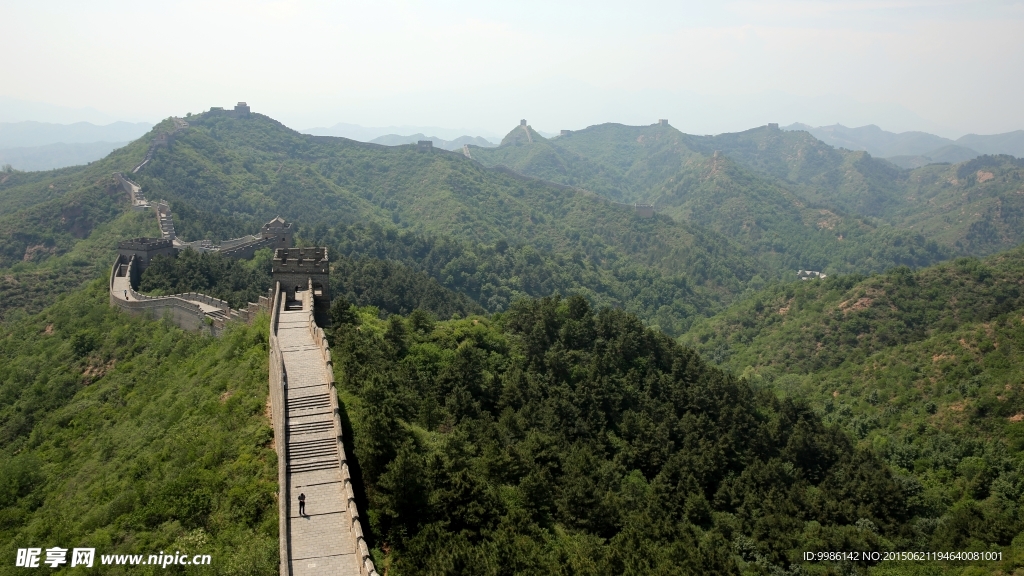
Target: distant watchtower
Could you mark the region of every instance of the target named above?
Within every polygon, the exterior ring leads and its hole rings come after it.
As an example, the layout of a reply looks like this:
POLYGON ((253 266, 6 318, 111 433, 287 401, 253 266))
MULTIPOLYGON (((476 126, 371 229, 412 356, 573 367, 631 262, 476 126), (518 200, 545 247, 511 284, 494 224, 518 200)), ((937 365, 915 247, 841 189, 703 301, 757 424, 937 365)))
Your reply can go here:
POLYGON ((249 117, 250 113, 250 107, 244 102, 238 102, 234 109, 234 115, 236 118, 249 117))
POLYGON ((429 140, 421 140, 417 142, 417 150, 424 150, 429 151, 433 149, 433 141, 429 140))
POLYGON ((666 127, 670 124, 668 124, 668 119, 659 119, 658 121, 658 125, 661 126, 666 127))
POLYGON ((272 274, 274 282, 280 282, 282 294, 289 300, 297 300, 302 294, 296 295, 309 289, 311 283, 315 318, 321 326, 326 325, 331 301, 329 282, 329 264, 326 247, 308 247, 306 248, 279 248, 275 250, 272 266, 272 274))
POLYGON ((525 119, 521 119, 520 126, 524 126, 523 127, 527 126, 527 120, 525 119))
POLYGON ((768 123, 767 125, 768 129, 773 130, 779 130, 779 126, 778 123, 768 123))
POLYGON ((287 222, 279 216, 262 226, 261 232, 261 238, 265 240, 272 240, 271 246, 275 248, 289 248, 292 246, 293 232, 292 224, 287 222))

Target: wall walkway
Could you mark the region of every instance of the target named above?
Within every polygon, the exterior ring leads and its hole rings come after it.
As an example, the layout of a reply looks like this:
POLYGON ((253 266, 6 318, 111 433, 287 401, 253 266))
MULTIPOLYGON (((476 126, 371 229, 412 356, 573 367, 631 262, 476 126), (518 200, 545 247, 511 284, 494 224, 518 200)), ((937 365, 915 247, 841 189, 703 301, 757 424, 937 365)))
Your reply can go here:
POLYGON ((337 574, 347 576, 377 576, 363 535, 344 448, 332 362, 324 331, 314 323, 311 281, 307 290, 298 292, 299 301, 287 301, 278 284, 275 289, 270 338, 270 380, 272 409, 279 463, 281 558, 281 575, 337 574), (298 496, 301 492, 306 498, 305 516, 298 513, 298 496))

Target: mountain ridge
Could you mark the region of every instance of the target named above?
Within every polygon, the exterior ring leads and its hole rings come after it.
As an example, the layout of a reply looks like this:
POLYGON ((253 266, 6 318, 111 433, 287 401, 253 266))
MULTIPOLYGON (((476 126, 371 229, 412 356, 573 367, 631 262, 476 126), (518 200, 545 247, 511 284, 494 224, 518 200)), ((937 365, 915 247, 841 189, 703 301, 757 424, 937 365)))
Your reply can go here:
MULTIPOLYGON (((960 146, 978 155, 987 154, 995 155, 1002 154, 1024 157, 1024 129, 1000 134, 988 135, 969 134, 953 140, 924 132, 911 132, 895 133, 886 131, 875 125, 868 125, 855 128, 849 128, 839 124, 815 127, 800 123, 793 123, 782 130, 794 131, 799 130, 806 131, 828 144, 853 150, 864 150, 877 157, 923 156, 928 157, 935 155, 943 148, 952 145, 960 146)), ((962 158, 968 160, 973 158, 962 158)))

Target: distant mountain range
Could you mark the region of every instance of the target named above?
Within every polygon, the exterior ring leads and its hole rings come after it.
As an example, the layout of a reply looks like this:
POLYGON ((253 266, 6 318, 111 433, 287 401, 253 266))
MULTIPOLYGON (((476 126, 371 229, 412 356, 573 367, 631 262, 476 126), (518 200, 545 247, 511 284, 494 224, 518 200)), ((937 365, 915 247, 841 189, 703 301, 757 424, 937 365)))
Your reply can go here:
POLYGON ((453 140, 446 140, 433 136, 428 137, 421 133, 405 136, 393 134, 389 134, 372 139, 370 142, 390 146, 410 144, 414 144, 419 141, 428 140, 432 141, 434 147, 449 150, 455 150, 460 149, 465 145, 471 145, 483 147, 494 147, 496 144, 482 137, 476 136, 461 136, 453 140))
POLYGON ((0 149, 34 147, 57 143, 127 142, 137 139, 149 131, 153 125, 148 123, 115 122, 107 125, 98 125, 87 122, 80 122, 69 124, 59 124, 28 121, 9 123, 0 123, 0 149))
POLYGON ((791 131, 804 130, 824 142, 838 148, 866 151, 876 157, 884 158, 903 168, 915 168, 932 163, 956 163, 970 160, 984 154, 1007 154, 1024 158, 1024 130, 994 135, 982 135, 970 134, 954 140, 923 132, 911 132, 895 133, 886 131, 875 125, 850 128, 839 124, 815 127, 800 123, 795 123, 782 129, 791 131))
POLYGON ((56 143, 33 147, 23 147, 0 149, 0 166, 9 165, 18 170, 29 171, 49 170, 53 169, 86 164, 101 159, 117 148, 125 146, 129 142, 92 142, 88 143, 56 143))
POLYGON ((88 163, 103 158, 112 151, 142 136, 152 128, 153 124, 145 123, 115 122, 107 125, 98 125, 87 122, 60 124, 29 121, 0 123, 0 165, 10 165, 16 169, 26 171, 46 170, 88 163))

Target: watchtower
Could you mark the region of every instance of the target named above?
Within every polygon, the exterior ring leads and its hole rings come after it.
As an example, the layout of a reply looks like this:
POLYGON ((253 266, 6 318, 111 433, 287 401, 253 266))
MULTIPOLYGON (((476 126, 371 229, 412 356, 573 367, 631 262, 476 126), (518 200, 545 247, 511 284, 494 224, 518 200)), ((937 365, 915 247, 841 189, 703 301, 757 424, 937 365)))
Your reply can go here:
POLYGON ((246 102, 238 102, 234 109, 234 113, 236 118, 247 117, 250 115, 250 108, 246 102))
POLYGON ((767 125, 768 129, 773 130, 779 130, 779 126, 778 123, 768 123, 767 125))
POLYGON ((311 284, 313 293, 314 315, 319 325, 326 325, 331 301, 329 283, 329 263, 326 247, 307 247, 305 248, 279 248, 275 250, 272 266, 272 274, 274 282, 280 282, 282 294, 286 296, 286 300, 296 300, 303 295, 297 294, 309 290, 311 284))
POLYGON ((527 126, 527 120, 525 119, 521 119, 520 126, 524 126, 523 127, 527 126))
POLYGON ((177 253, 170 239, 156 238, 147 238, 141 237, 118 242, 118 251, 120 255, 124 257, 125 261, 129 260, 132 256, 136 256, 137 270, 140 272, 147 268, 154 257, 161 255, 168 255, 173 256, 177 253))
POLYGON ((433 141, 429 140, 418 140, 417 143, 417 150, 424 150, 429 151, 433 149, 433 141))
POLYGON ((667 127, 669 125, 668 123, 668 119, 659 119, 658 121, 658 125, 663 127, 667 127))
POLYGON ((132 276, 130 280, 133 286, 137 285, 141 278, 141 274, 150 264, 153 258, 161 255, 174 256, 178 253, 173 245, 172 240, 163 238, 147 238, 142 237, 118 242, 118 251, 121 263, 127 264, 135 256, 135 264, 132 268, 132 276))
POLYGON ((279 216, 262 226, 261 232, 261 238, 265 240, 273 240, 269 247, 278 248, 289 248, 292 246, 293 234, 292 224, 287 222, 279 216))
POLYGON ((635 203, 634 206, 635 211, 640 218, 652 218, 654 215, 654 204, 643 204, 635 203))

